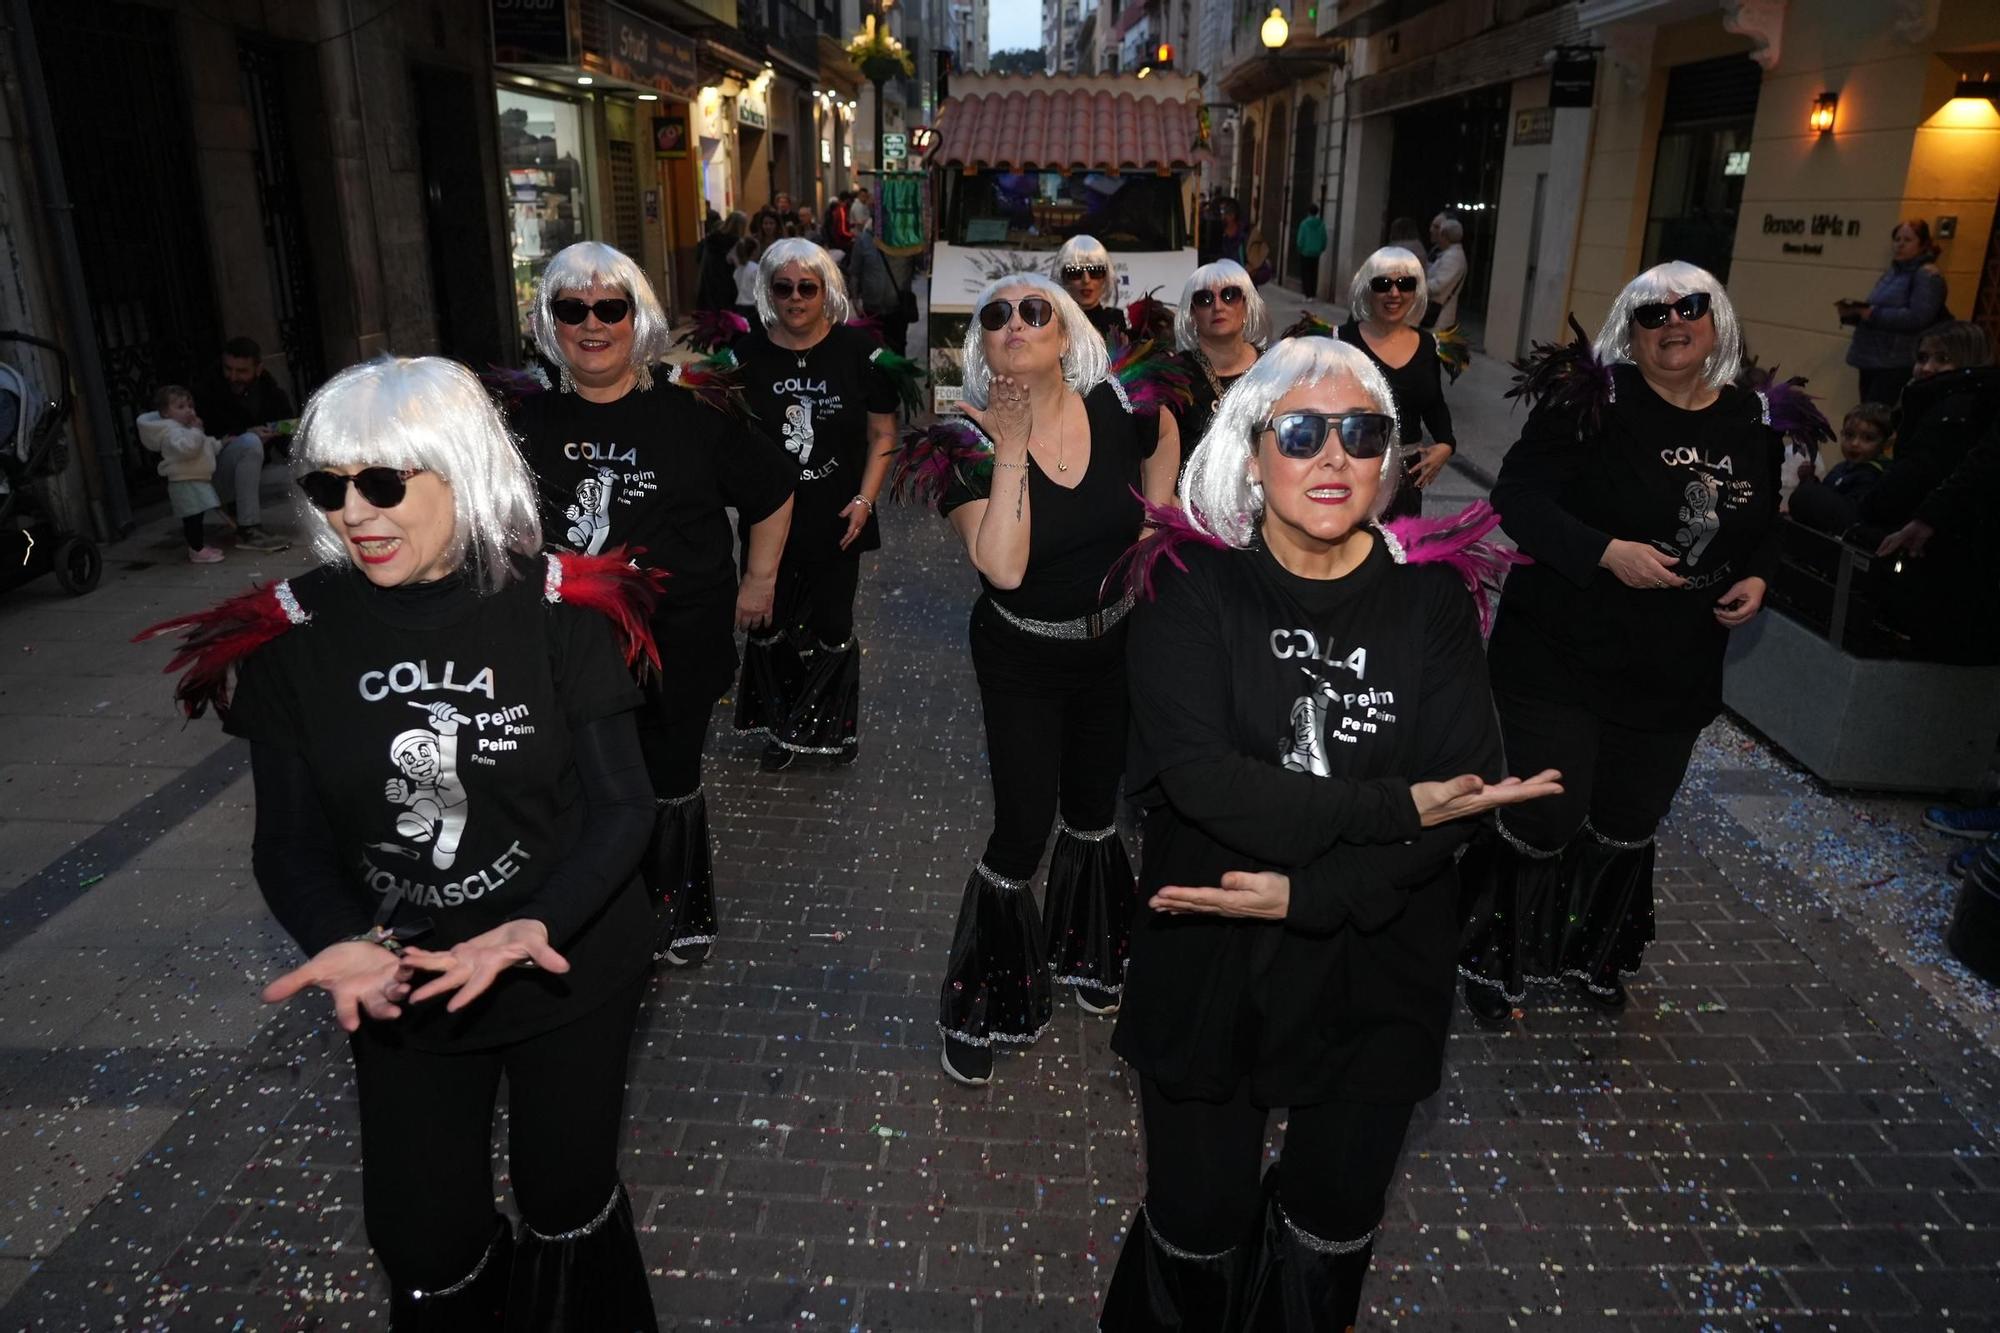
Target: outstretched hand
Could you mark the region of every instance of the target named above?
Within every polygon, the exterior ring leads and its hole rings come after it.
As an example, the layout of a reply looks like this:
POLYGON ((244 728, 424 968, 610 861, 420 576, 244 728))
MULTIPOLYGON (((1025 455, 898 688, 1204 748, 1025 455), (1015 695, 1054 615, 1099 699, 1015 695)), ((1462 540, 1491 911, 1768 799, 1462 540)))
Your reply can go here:
POLYGON ((281 1003, 312 986, 325 991, 333 1000, 337 1022, 344 1031, 357 1031, 363 1016, 384 1022, 399 1017, 401 1003, 409 997, 411 974, 394 952, 377 944, 360 940, 347 940, 327 947, 303 964, 268 984, 260 995, 265 1003, 281 1003))
POLYGON ((570 965, 549 943, 546 925, 534 920, 513 920, 441 952, 408 948, 402 962, 413 970, 438 973, 408 997, 417 1003, 456 990, 446 1007, 448 1012, 459 1012, 488 990, 506 969, 526 964, 557 975, 569 971, 570 965))
POLYGON ((1220 887, 1163 886, 1149 900, 1148 905, 1155 910, 1175 914, 1200 914, 1283 921, 1288 914, 1290 882, 1288 875, 1273 871, 1254 872, 1230 871, 1223 874, 1220 887))
POLYGON ((1547 769, 1528 778, 1508 777, 1497 783, 1488 784, 1476 774, 1463 775, 1449 780, 1414 783, 1411 787, 1411 795, 1423 827, 1429 828, 1460 819, 1479 816, 1489 810, 1558 794, 1563 791, 1558 770, 1547 769))

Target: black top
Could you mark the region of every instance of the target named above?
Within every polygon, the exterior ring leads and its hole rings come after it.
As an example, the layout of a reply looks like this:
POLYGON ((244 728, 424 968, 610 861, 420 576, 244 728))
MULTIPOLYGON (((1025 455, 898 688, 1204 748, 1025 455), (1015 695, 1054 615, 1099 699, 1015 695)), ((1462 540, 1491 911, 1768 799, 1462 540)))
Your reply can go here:
POLYGON ((207 434, 226 440, 257 427, 295 418, 297 413, 291 399, 265 369, 261 371, 246 389, 239 393, 219 374, 210 375, 197 389, 194 400, 207 434))
POLYGON ((1127 326, 1123 312, 1113 305, 1100 305, 1084 310, 1086 317, 1105 343, 1108 350, 1115 354, 1127 342, 1127 326))
POLYGON ((1207 433, 1221 398, 1247 371, 1232 375, 1221 375, 1214 371, 1199 348, 1175 354, 1190 376, 1192 400, 1187 406, 1174 408, 1181 446, 1183 472, 1196 447, 1207 433))
MULTIPOLYGON (((1113 383, 1106 380, 1083 397, 1091 440, 1088 468, 1073 489, 1056 483, 1033 456, 1028 457, 1030 552, 1021 585, 1011 590, 997 589, 981 575, 987 595, 1006 610, 1026 618, 1055 621, 1079 618, 1120 599, 1120 591, 1103 587, 1112 566, 1137 540, 1144 520, 1141 466, 1157 445, 1157 418, 1135 415, 1113 383)), ((984 488, 960 471, 939 501, 939 513, 947 515, 964 503, 988 498, 984 488)), ((995 474, 992 484, 1000 497, 994 503, 1010 503, 1019 475, 1010 471, 995 474)))
POLYGON ((1823 484, 1852 501, 1857 502, 1883 480, 1886 465, 1879 459, 1844 460, 1828 471, 1823 484))
POLYGON ((577 875, 575 862, 596 850, 583 844, 585 804, 574 753, 574 733, 638 706, 640 696, 602 614, 545 600, 543 561, 534 560, 496 594, 478 597, 460 576, 412 588, 380 589, 349 566, 324 566, 289 582, 291 593, 311 618, 248 656, 225 724, 227 731, 298 759, 309 773, 324 820, 325 845, 258 879, 272 910, 310 954, 369 926, 389 894, 396 897, 389 925, 430 928, 416 942, 440 951, 515 918, 541 919, 573 969, 562 977, 514 968, 462 1014, 447 1015, 444 999, 410 1008, 397 1022, 412 1041, 430 1048, 465 1048, 509 1040, 564 1023, 638 975, 649 962, 651 908, 633 871, 646 829, 645 811, 614 879, 577 875))
POLYGON ((1665 731, 1700 729, 1719 712, 1726 629, 1713 618, 1716 602, 1735 582, 1755 574, 1768 580, 1776 563, 1776 518, 1784 443, 1763 421, 1763 401, 1748 389, 1726 386, 1711 406, 1686 412, 1662 400, 1628 362, 1614 366, 1615 400, 1604 407, 1599 430, 1581 438, 1576 415, 1538 408, 1507 456, 1491 496, 1507 534, 1536 562, 1510 572, 1488 650, 1495 689, 1533 697, 1578 702, 1628 727, 1665 731), (1631 589, 1596 564, 1613 537, 1644 542, 1680 559, 1674 571, 1690 581, 1685 589, 1631 589))
POLYGON ((1186 573, 1160 565, 1158 598, 1135 609, 1127 655, 1133 717, 1127 785, 1146 808, 1140 901, 1162 885, 1215 886, 1227 870, 1285 869, 1292 877, 1291 907, 1284 923, 1139 912, 1113 1049, 1175 1097, 1228 1098, 1247 1080, 1257 1104, 1300 1106, 1339 1096, 1379 1102, 1415 1102, 1438 1087, 1456 967, 1455 853, 1474 831, 1467 821, 1421 830, 1409 784, 1474 772, 1497 779, 1502 760, 1473 602, 1447 567, 1397 565, 1380 539, 1359 567, 1338 580, 1307 580, 1286 572, 1268 552, 1183 548, 1186 573))
POLYGON ((615 402, 598 404, 573 393, 547 392, 522 399, 512 422, 538 479, 546 544, 593 555, 616 545, 644 549, 637 559, 670 574, 654 615, 655 638, 674 653, 674 665, 662 678, 662 687, 676 699, 714 698, 727 689, 737 665, 731 615, 737 582, 735 539, 724 508, 735 508, 743 524, 755 524, 780 509, 796 485, 797 465, 763 431, 709 407, 689 391, 667 382, 663 367, 650 390, 634 390, 615 402))
MULTIPOLYGON (((788 543, 790 552, 835 556, 847 522, 838 516, 858 493, 867 461, 867 426, 870 413, 895 414, 900 403, 894 383, 871 361, 880 348, 865 332, 842 325, 802 353, 776 346, 761 327, 738 341, 734 350, 742 369, 749 404, 766 432, 779 438, 796 465, 799 479, 788 543)), ((871 509, 864 531, 846 553, 853 557, 881 546, 879 526, 871 509)))
POLYGON ((1426 330, 1418 330, 1419 348, 1402 367, 1392 367, 1382 360, 1362 337, 1358 322, 1351 319, 1337 328, 1338 338, 1361 349, 1385 376, 1397 409, 1402 445, 1420 444, 1427 427, 1433 442, 1453 445, 1455 436, 1450 413, 1444 394, 1441 363, 1438 358, 1435 335, 1426 330))
POLYGON ((1916 515, 1930 492, 1945 481, 1991 424, 2000 419, 2000 367, 1966 367, 1908 383, 1900 401, 1894 457, 1882 482, 1862 501, 1861 514, 1868 522, 1887 528, 1900 527, 1916 515))

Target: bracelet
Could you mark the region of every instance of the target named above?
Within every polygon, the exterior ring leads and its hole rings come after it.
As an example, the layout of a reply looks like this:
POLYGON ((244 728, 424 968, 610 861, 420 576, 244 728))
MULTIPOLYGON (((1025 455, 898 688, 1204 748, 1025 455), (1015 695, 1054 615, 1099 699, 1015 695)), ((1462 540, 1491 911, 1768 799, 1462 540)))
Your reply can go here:
POLYGON ((1028 465, 1025 461, 1021 462, 1003 462, 995 460, 992 465, 995 468, 1012 468, 1025 470, 1028 465))
POLYGON ((407 946, 401 941, 389 927, 377 925, 368 930, 348 937, 338 942, 365 942, 377 945, 400 957, 404 954, 407 946))
POLYGON ((850 503, 858 503, 865 506, 871 510, 875 509, 875 503, 866 496, 857 494, 850 503))

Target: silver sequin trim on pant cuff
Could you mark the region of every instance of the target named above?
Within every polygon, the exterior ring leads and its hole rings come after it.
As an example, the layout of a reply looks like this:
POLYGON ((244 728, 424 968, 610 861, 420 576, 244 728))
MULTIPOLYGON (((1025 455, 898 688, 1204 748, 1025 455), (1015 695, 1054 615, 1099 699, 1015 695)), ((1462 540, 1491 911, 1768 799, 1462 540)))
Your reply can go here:
POLYGON ((1495 819, 1496 827, 1503 840, 1516 851, 1526 857, 1536 860, 1548 860, 1560 856, 1563 849, 1543 850, 1530 845, 1509 830, 1502 819, 1496 814, 1495 819))
POLYGON ((656 806, 665 807, 676 807, 701 799, 704 793, 704 787, 698 786, 691 791, 681 796, 656 798, 656 806))
MULTIPOLYGON (((1507 992, 1504 982, 1473 972, 1461 965, 1456 970, 1464 981, 1497 991, 1512 1004, 1521 1004, 1529 996, 1526 987, 1534 985, 1549 986, 1558 985, 1567 980, 1574 980, 1594 993, 1609 996, 1617 993, 1617 987, 1597 985, 1583 969, 1569 969, 1555 976, 1526 975, 1521 978, 1525 988, 1518 992, 1507 992)), ((1620 977, 1632 977, 1638 974, 1638 969, 1621 970, 1620 977)))
POLYGON ((1013 879, 1003 876, 986 866, 983 861, 975 864, 974 873, 999 888, 1007 890, 1026 890, 1029 886, 1029 881, 1024 879, 1013 879))
POLYGON ((1051 1020, 1029 1034, 992 1033, 977 1035, 947 1028, 940 1023, 938 1029, 941 1035, 976 1047, 984 1047, 996 1044, 1029 1045, 1040 1039, 1050 1025, 1051 1020))
POLYGON ((1188 1262, 1214 1262, 1222 1260, 1235 1253, 1237 1246, 1212 1254, 1204 1254, 1184 1249, 1169 1242, 1162 1234, 1142 1203, 1139 1210, 1147 1219, 1149 1237, 1154 1245, 1172 1258, 1188 1262))
POLYGON ((576 1240, 595 1232, 611 1217, 622 1195, 622 1187, 615 1186, 610 1198, 599 1214, 583 1226, 557 1234, 545 1234, 536 1230, 524 1220, 523 1229, 527 1235, 546 1243, 556 1243, 576 1240))
POLYGON ((1638 850, 1653 844, 1654 838, 1650 836, 1636 841, 1628 841, 1612 838, 1596 828, 1586 816, 1583 828, 1600 844, 1621 850, 1638 850))
POLYGON ((1340 1241, 1326 1240, 1306 1231, 1297 1225, 1274 1200, 1273 1205, 1286 1229, 1299 1244, 1316 1253, 1331 1256, 1350 1255, 1361 1251, 1374 1242, 1379 1230, 1379 1223, 1357 1239, 1340 1241))
POLYGON ((1122 983, 1108 983, 1096 978, 1077 975, 1051 977, 1053 984, 1082 987, 1111 996, 1115 998, 1122 994, 1122 983))
POLYGON ((463 1277, 446 1287, 431 1291, 412 1290, 412 1299, 420 1302, 451 1297, 470 1287, 486 1269, 496 1250, 499 1234, 496 1229, 494 1240, 490 1242, 473 1269, 463 1277))
POLYGON ((1087 831, 1074 828, 1059 816, 1056 823, 1057 834, 1088 842, 1102 842, 1114 836, 1117 832, 1115 824, 1100 830, 1087 831))

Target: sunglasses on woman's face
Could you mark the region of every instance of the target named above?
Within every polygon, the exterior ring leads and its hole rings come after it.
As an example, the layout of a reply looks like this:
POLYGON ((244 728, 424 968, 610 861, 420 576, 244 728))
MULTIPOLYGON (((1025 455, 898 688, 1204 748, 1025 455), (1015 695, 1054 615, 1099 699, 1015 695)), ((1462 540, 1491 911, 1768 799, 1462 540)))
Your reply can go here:
POLYGON ((1407 294, 1413 293, 1417 290, 1419 279, 1413 275, 1403 275, 1397 276, 1379 275, 1370 278, 1369 287, 1372 292, 1378 294, 1386 294, 1392 290, 1407 294))
POLYGON ((1194 292, 1190 298, 1190 305, 1194 308, 1207 308, 1219 301, 1225 305, 1237 305, 1243 301, 1243 292, 1239 286, 1230 285, 1217 289, 1204 289, 1194 292))
POLYGON ((551 301, 550 310, 554 317, 564 325, 579 326, 592 314, 604 325, 615 325, 623 322, 630 314, 631 304, 629 300, 617 298, 602 299, 594 303, 572 298, 562 298, 551 301))
POLYGON ((1336 414, 1293 412, 1274 416, 1260 428, 1273 431, 1279 454, 1289 459, 1308 460, 1318 457, 1330 436, 1337 432, 1342 452, 1351 459, 1380 459, 1390 446, 1393 421, 1388 415, 1375 412, 1353 412, 1336 414))
POLYGON ((790 300, 795 292, 801 300, 810 300, 818 296, 822 289, 818 282, 810 280, 801 280, 795 283, 789 280, 775 279, 770 283, 770 291, 775 298, 781 300, 790 300))
POLYGON ((298 484, 311 503, 321 510, 330 513, 344 508, 349 483, 372 506, 378 509, 391 509, 401 504, 406 497, 408 480, 425 469, 400 469, 379 466, 365 468, 351 475, 344 475, 321 470, 306 474, 298 479, 298 484))
POLYGON ((1064 281, 1074 281, 1086 278, 1102 280, 1108 276, 1108 267, 1103 265, 1072 265, 1062 268, 1061 275, 1064 281))
POLYGON ((1686 295, 1675 302, 1655 302, 1637 305, 1632 309, 1632 321, 1642 327, 1650 330, 1662 328, 1667 324, 1670 313, 1678 315, 1682 322, 1696 322, 1710 313, 1711 295, 1702 291, 1686 295))
POLYGON ((1029 297, 1014 301, 1001 299, 989 302, 979 312, 980 325, 988 331, 999 331, 1006 327, 1013 314, 1018 311, 1023 322, 1028 326, 1039 328, 1047 325, 1054 316, 1054 306, 1047 298, 1029 297))

